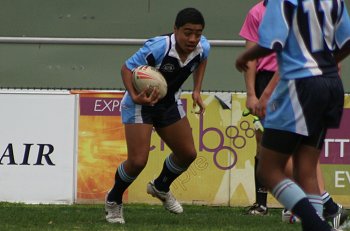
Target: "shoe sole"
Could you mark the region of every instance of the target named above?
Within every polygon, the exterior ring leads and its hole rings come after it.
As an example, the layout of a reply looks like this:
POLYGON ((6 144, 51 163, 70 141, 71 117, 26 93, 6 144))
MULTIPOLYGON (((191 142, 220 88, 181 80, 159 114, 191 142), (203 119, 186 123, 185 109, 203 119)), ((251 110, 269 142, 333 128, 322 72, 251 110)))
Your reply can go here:
POLYGON ((125 221, 115 220, 110 220, 106 218, 106 221, 113 224, 125 224, 125 221))

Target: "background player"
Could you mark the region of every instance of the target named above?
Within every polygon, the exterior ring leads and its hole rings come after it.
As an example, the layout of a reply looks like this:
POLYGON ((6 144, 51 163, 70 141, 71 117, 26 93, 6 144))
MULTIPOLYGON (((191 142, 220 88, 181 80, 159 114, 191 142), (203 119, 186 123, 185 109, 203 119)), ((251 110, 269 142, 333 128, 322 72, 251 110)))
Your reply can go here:
POLYGON ((328 127, 338 127, 342 113, 344 101, 344 90, 338 74, 337 64, 350 53, 350 20, 345 6, 345 2, 341 0, 327 1, 318 0, 314 1, 307 0, 301 1, 281 0, 269 1, 264 19, 259 30, 259 44, 248 50, 238 57, 236 61, 237 70, 244 71, 248 69, 247 62, 272 53, 274 48, 277 52, 281 79, 269 101, 266 114, 265 127, 262 143, 261 157, 258 168, 259 175, 267 188, 271 191, 278 201, 301 218, 303 230, 332 230, 320 216, 323 210, 319 187, 317 180, 317 165, 324 138, 328 127), (291 154, 293 156, 294 176, 300 187, 285 175, 284 168, 291 154))
MULTIPOLYGON (((246 106, 253 114, 257 113, 257 108, 260 108, 259 118, 265 117, 264 110, 260 110, 266 108, 266 103, 277 83, 279 79, 277 71, 277 62, 275 53, 270 54, 270 55, 248 62, 248 69, 244 73, 246 85, 247 97, 246 106)), ((246 48, 248 49, 253 46, 258 42, 258 29, 263 18, 268 0, 261 1, 252 7, 247 16, 240 32, 240 36, 246 40, 246 48)), ((327 219, 332 222, 333 227, 337 227, 345 221, 348 216, 342 206, 335 203, 327 191, 324 190, 324 182, 320 166, 318 163, 318 177, 320 189, 322 193, 322 200, 324 204, 324 214, 327 219)), ((266 215, 268 210, 267 207, 267 191, 264 186, 260 183, 256 169, 259 159, 259 147, 262 135, 262 130, 257 130, 256 133, 257 149, 255 159, 255 184, 256 202, 248 209, 248 214, 255 215, 266 215)), ((282 212, 282 221, 290 222, 292 214, 288 210, 284 209, 282 212)), ((290 159, 285 170, 288 177, 292 177, 292 159, 290 159)))
MULTIPOLYGON (((255 107, 258 102, 261 95, 277 70, 277 63, 274 52, 272 54, 257 60, 250 61, 248 64, 248 68, 246 72, 244 72, 247 96, 246 107, 254 114, 255 107)), ((258 4, 254 5, 248 13, 240 32, 239 35, 246 40, 246 47, 247 49, 255 45, 258 41, 258 29, 264 14, 267 1, 260 1, 258 4)), ((263 132, 257 129, 255 134, 256 140, 256 151, 254 167, 255 195, 255 203, 247 210, 248 214, 255 215, 265 215, 268 213, 267 204, 267 190, 260 182, 258 178, 256 169, 259 161, 259 146, 263 132)))
POLYGON ((183 213, 183 208, 171 193, 169 188, 172 182, 185 171, 195 159, 197 154, 193 140, 192 131, 179 97, 181 93, 180 87, 193 72, 194 84, 192 96, 193 100, 193 107, 199 105, 199 113, 203 113, 205 109, 200 93, 207 62, 210 46, 207 40, 202 34, 205 24, 202 14, 196 8, 186 8, 177 13, 173 33, 149 39, 135 54, 128 59, 122 67, 121 72, 126 91, 121 105, 122 111, 122 120, 125 126, 125 132, 128 151, 128 157, 117 169, 115 176, 115 184, 106 197, 105 209, 107 221, 113 223, 124 223, 122 197, 123 193, 142 171, 146 165, 149 156, 151 136, 153 128, 173 152, 165 159, 162 171, 158 177, 147 184, 147 193, 161 200, 166 209, 174 213, 183 213), (157 89, 149 96, 144 93, 137 94, 132 85, 132 70, 141 65, 148 65, 156 67, 164 76, 168 85, 167 95, 159 101, 157 89))

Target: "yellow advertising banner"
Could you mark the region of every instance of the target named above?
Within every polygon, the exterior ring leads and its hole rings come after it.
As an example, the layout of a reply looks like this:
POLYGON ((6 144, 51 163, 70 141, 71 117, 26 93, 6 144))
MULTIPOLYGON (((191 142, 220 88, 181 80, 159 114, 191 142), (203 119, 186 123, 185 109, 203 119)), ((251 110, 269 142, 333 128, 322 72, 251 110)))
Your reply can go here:
MULTIPOLYGON (((123 96, 123 93, 80 92, 80 109, 79 116, 78 147, 77 202, 89 202, 100 201, 104 199, 106 192, 114 183, 114 176, 116 168, 120 163, 126 159, 127 152, 123 125, 121 121, 120 110, 120 102, 123 96)), ((127 197, 127 193, 124 195, 127 197)))
MULTIPOLYGON (((219 98, 215 93, 209 93, 202 96, 206 106, 206 111, 204 115, 199 115, 192 112, 192 101, 191 94, 183 94, 182 99, 187 110, 187 115, 193 130, 193 134, 198 154, 197 158, 187 171, 176 180, 172 185, 171 189, 174 195, 182 202, 194 204, 212 204, 233 205, 231 204, 243 205, 253 201, 254 195, 253 163, 255 146, 254 130, 252 124, 252 118, 243 118, 242 113, 245 103, 245 94, 240 94, 222 93, 219 98), (235 182, 231 186, 230 182, 235 182)), ((159 202, 155 199, 146 194, 146 183, 158 176, 161 170, 165 158, 171 151, 164 145, 156 134, 152 138, 152 148, 147 166, 146 167, 129 189, 129 202, 159 202)))
MULTIPOLYGON (((194 114, 192 108, 192 98, 190 93, 183 93, 181 97, 192 128, 195 143, 198 154, 197 158, 187 171, 174 181, 171 187, 173 193, 179 201, 189 204, 200 204, 238 206, 246 206, 255 202, 254 167, 254 160, 256 149, 255 133, 252 116, 241 116, 245 106, 246 95, 237 93, 205 93, 201 96, 206 105, 206 111, 204 115, 194 114)), ((78 171, 77 202, 102 202, 107 191, 113 186, 115 171, 119 164, 126 159, 127 155, 123 124, 121 123, 120 108, 120 103, 123 93, 112 93, 82 92, 80 96, 78 171)), ((166 157, 171 152, 154 131, 152 138, 148 163, 143 171, 124 194, 124 203, 159 203, 159 201, 146 194, 146 184, 159 175, 166 157)), ((331 169, 340 165, 326 164, 328 159, 323 159, 327 187, 334 184, 336 171, 331 169)), ((341 169, 338 175, 339 180, 349 191, 349 184, 346 177, 349 173, 348 164, 342 166, 348 170, 341 169)), ((349 204, 349 193, 343 195, 331 187, 330 193, 340 194, 336 199, 344 205, 349 204)), ((280 206, 278 202, 269 194, 268 202, 269 206, 280 206)), ((349 97, 346 97, 345 114, 350 118, 349 107, 349 97)), ((350 161, 349 144, 342 141, 347 147, 346 158, 350 161)), ((349 126, 343 129, 349 130, 349 126)))

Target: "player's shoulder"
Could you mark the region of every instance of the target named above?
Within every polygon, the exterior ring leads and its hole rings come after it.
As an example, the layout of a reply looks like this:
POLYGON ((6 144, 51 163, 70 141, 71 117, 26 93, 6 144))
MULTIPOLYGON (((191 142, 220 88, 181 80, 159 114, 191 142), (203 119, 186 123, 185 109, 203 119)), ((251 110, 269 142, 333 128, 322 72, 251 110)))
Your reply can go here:
POLYGON ((206 52, 210 50, 210 44, 208 39, 203 35, 202 34, 200 41, 200 43, 203 48, 206 52))
POLYGON ((263 3, 263 1, 261 1, 253 6, 249 11, 246 18, 245 22, 245 26, 246 26, 250 27, 259 25, 260 23, 261 22, 266 10, 266 8, 263 3))
POLYGON ((266 8, 263 3, 263 1, 260 2, 256 4, 249 10, 249 14, 252 15, 260 15, 264 13, 265 12, 265 8, 266 8))
POLYGON ((146 46, 150 48, 151 50, 156 49, 158 49, 165 48, 169 40, 169 35, 163 35, 159 36, 153 37, 147 40, 144 44, 144 46, 146 46))

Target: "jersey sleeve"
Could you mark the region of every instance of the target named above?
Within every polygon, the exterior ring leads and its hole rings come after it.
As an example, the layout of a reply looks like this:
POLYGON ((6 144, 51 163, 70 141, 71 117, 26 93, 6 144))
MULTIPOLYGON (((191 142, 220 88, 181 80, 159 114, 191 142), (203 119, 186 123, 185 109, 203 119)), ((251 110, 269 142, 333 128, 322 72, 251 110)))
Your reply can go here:
POLYGON ((144 65, 150 65, 155 66, 157 63, 157 61, 161 60, 164 55, 164 50, 165 52, 166 48, 165 36, 160 36, 147 40, 141 48, 128 59, 127 59, 125 63, 127 68, 131 70, 132 70, 139 66, 144 65), (152 60, 152 63, 150 63, 150 60, 152 60))
POLYGON ((288 1, 280 0, 270 0, 267 5, 265 15, 263 19, 259 28, 259 45, 269 49, 273 49, 277 51, 281 50, 284 46, 286 42, 288 36, 289 30, 288 17, 286 13, 289 7, 285 7, 291 5, 288 1), (286 1, 289 4, 285 4, 286 1))
POLYGON ((239 35, 246 40, 248 40, 254 42, 258 42, 259 39, 258 34, 258 30, 260 22, 259 18, 257 18, 255 12, 252 11, 255 9, 251 9, 248 13, 240 31, 239 35))
POLYGON ((203 50, 201 58, 202 61, 207 59, 209 55, 210 49, 210 44, 208 40, 207 41, 206 37, 202 36, 201 39, 201 41, 200 42, 203 50))
POLYGON ((350 43, 350 21, 348 11, 344 1, 342 1, 343 5, 343 9, 341 17, 337 26, 337 29, 335 35, 336 44, 339 49, 341 49, 346 43, 349 47, 350 43))

